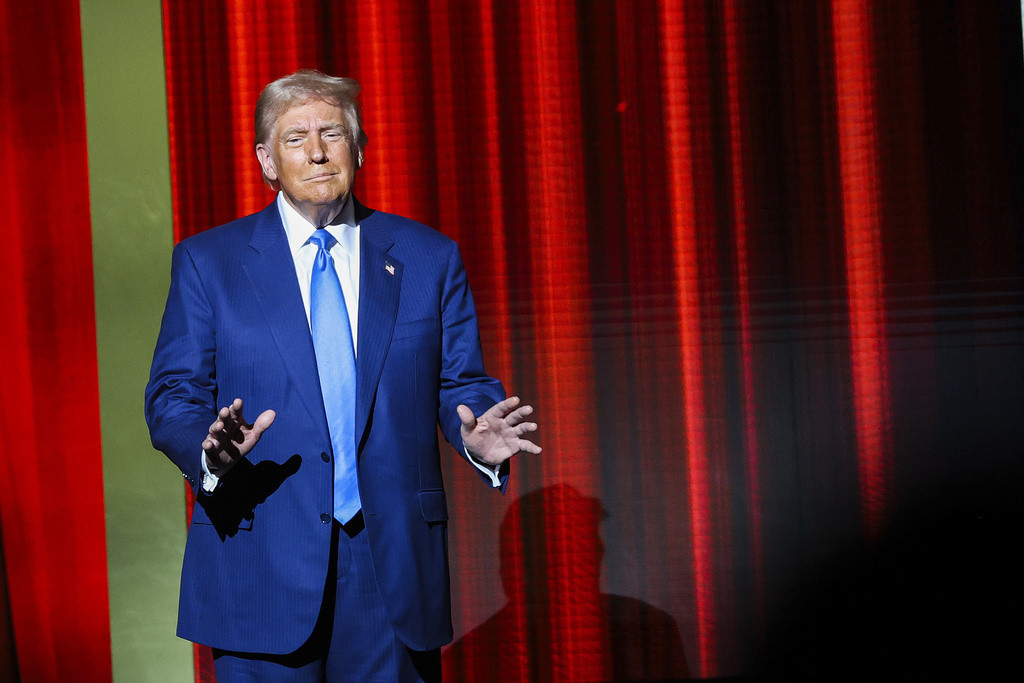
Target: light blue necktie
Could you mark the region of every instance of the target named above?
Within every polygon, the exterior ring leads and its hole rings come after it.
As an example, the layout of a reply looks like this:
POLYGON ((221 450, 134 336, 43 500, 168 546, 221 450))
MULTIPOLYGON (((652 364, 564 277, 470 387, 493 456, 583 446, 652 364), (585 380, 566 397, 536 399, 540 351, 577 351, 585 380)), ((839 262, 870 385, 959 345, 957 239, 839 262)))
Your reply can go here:
POLYGON ((356 372, 352 332, 343 293, 329 250, 337 240, 326 230, 321 228, 313 233, 309 241, 318 247, 311 276, 310 311, 312 334, 320 382, 334 456, 334 517, 345 524, 361 509, 356 470, 355 416, 356 372))

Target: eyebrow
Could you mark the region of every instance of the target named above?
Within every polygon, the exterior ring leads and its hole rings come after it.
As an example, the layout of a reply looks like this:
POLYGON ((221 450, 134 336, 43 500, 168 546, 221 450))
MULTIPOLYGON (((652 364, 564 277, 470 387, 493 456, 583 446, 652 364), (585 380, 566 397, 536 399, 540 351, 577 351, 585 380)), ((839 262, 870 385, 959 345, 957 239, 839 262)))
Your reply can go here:
MULTIPOLYGON (((296 133, 309 133, 309 128, 304 125, 296 125, 298 126, 293 126, 281 132, 280 139, 285 139, 296 133)), ((334 130, 341 130, 347 133, 347 127, 342 123, 331 122, 322 125, 318 128, 318 132, 322 132, 334 130)))

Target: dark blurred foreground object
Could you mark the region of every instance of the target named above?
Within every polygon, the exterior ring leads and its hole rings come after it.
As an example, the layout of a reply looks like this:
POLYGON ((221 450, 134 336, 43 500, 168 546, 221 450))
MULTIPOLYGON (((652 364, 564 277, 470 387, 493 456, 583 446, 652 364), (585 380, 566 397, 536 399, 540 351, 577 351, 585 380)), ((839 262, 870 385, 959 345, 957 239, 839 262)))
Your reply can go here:
POLYGON ((1021 561, 1024 532, 1021 479, 1016 471, 979 481, 964 481, 900 516, 878 542, 865 544, 813 571, 797 590, 789 610, 782 604, 777 611, 785 614, 770 631, 763 657, 757 668, 760 676, 774 680, 933 680, 938 679, 1001 680, 1024 668, 1019 651, 1024 640, 1021 561))

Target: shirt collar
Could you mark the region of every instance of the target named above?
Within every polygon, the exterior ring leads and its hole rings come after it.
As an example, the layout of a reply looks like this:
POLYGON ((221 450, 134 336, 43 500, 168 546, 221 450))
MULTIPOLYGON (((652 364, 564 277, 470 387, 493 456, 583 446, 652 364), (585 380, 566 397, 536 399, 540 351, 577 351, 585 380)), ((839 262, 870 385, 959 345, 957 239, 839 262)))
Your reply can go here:
MULTIPOLYGON (((298 212, 285 198, 283 192, 279 192, 277 198, 277 204, 289 245, 293 254, 297 254, 302 246, 304 246, 317 228, 298 212)), ((350 192, 339 215, 333 223, 324 227, 334 236, 340 246, 351 256, 356 254, 357 236, 357 226, 354 213, 354 201, 350 192)))

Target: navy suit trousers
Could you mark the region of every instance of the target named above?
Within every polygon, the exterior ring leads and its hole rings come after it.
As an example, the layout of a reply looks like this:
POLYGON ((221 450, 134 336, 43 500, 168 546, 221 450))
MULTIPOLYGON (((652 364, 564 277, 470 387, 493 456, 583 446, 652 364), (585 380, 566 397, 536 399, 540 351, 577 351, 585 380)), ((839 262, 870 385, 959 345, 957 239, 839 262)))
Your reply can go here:
POLYGON ((413 682, 441 680, 440 650, 411 651, 397 636, 391 626, 376 584, 368 540, 361 512, 344 527, 335 520, 332 534, 332 564, 336 569, 329 575, 322 609, 313 636, 297 651, 287 655, 266 655, 213 650, 218 683, 270 681, 293 682, 349 682, 380 681, 413 682))

